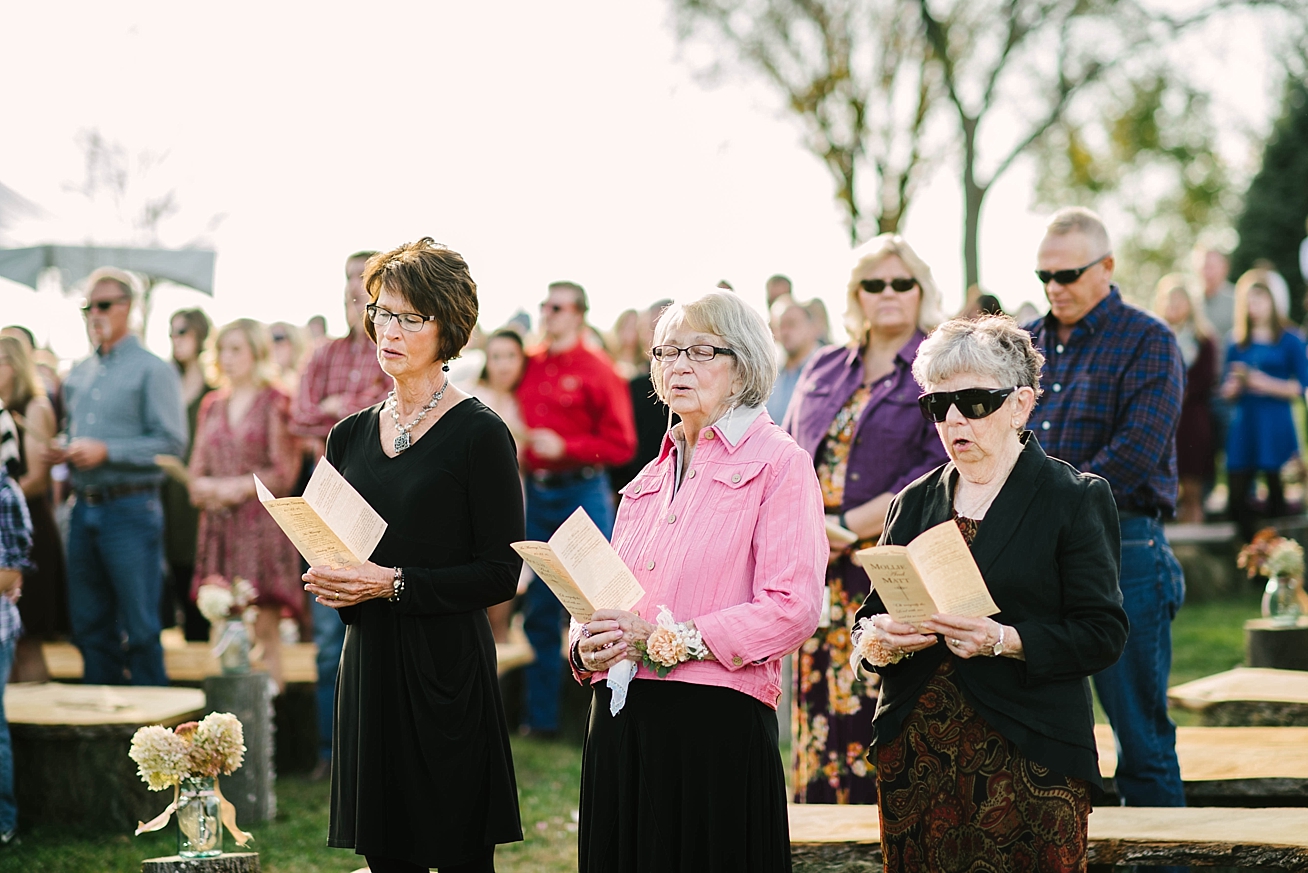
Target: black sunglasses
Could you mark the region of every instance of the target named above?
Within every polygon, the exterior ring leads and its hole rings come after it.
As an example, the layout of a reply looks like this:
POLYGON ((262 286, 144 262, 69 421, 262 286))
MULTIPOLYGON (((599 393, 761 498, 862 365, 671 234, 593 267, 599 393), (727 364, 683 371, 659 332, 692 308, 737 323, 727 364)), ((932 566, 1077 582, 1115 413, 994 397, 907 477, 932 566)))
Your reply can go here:
POLYGON ((888 286, 898 293, 907 293, 919 284, 915 278, 895 278, 888 281, 881 279, 867 279, 859 281, 862 290, 872 294, 881 294, 888 286))
POLYGON ((107 312, 114 306, 123 303, 127 302, 127 298, 119 298, 111 300, 90 301, 84 304, 81 308, 82 314, 88 314, 94 310, 102 313, 107 312))
POLYGON ((972 388, 949 392, 925 393, 919 396, 918 400, 922 413, 927 420, 937 423, 943 423, 946 419, 950 408, 956 406, 964 417, 975 420, 987 417, 997 411, 1012 392, 1018 390, 1016 386, 996 389, 972 388))
POLYGON ((1086 265, 1075 269, 1066 269, 1053 271, 1047 270, 1035 270, 1036 274, 1042 284, 1048 285, 1052 281, 1064 286, 1068 286, 1078 281, 1083 274, 1092 267, 1100 263, 1110 256, 1112 252, 1109 252, 1086 265))

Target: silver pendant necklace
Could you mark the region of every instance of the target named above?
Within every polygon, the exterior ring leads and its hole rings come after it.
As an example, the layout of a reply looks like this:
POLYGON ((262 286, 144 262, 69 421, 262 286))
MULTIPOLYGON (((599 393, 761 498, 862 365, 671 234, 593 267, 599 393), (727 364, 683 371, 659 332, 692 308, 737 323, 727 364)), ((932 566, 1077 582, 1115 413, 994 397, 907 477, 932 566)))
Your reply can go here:
POLYGON ((399 419, 397 398, 394 390, 389 392, 387 401, 397 434, 392 443, 397 456, 412 446, 410 434, 411 429, 421 422, 431 410, 435 408, 441 401, 449 384, 449 378, 447 374, 444 383, 438 391, 433 394, 431 399, 419 412, 416 418, 406 425, 401 425, 399 419))

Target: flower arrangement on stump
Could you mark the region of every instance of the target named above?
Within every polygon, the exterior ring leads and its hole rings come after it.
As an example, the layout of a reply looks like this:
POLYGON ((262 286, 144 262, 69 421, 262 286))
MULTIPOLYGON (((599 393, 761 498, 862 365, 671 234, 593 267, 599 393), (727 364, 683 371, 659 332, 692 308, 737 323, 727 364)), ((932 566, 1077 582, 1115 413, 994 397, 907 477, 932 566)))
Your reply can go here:
POLYGON ((1305 563, 1303 547, 1295 540, 1282 537, 1272 528, 1264 528, 1256 533, 1252 541, 1241 549, 1237 557, 1237 565, 1246 570, 1249 579, 1266 575, 1267 582, 1262 603, 1263 616, 1283 625, 1294 625, 1304 611, 1305 599, 1303 584, 1305 563))
POLYGON ((241 674, 250 672, 250 625, 255 620, 257 592, 251 582, 236 576, 230 584, 222 575, 214 574, 205 578, 198 589, 196 600, 197 608, 218 632, 213 654, 218 658, 224 674, 241 674))
POLYGON ((238 828, 234 806, 223 797, 216 778, 220 775, 229 775, 242 765, 245 751, 242 723, 231 713, 212 713, 199 722, 188 722, 171 729, 156 725, 141 728, 133 735, 129 755, 137 765, 139 774, 150 790, 160 791, 173 786, 175 799, 159 816, 147 823, 139 823, 136 834, 160 830, 166 826, 174 812, 178 817, 179 854, 183 857, 212 857, 222 853, 222 828, 229 830, 239 846, 245 846, 253 837, 238 828))

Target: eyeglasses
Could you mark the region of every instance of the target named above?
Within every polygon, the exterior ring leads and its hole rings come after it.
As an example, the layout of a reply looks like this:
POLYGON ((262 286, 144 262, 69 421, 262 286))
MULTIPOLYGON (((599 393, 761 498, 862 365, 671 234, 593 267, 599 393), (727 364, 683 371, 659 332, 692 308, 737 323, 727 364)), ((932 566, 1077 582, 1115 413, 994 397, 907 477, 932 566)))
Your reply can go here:
POLYGON ((918 400, 921 411, 927 420, 937 423, 943 423, 946 419, 950 408, 955 406, 964 417, 973 420, 987 417, 997 411, 1003 404, 1008 396, 1019 388, 1014 387, 996 389, 972 388, 949 392, 925 393, 919 396, 918 400))
POLYGON ((110 300, 88 301, 81 308, 81 312, 85 315, 90 314, 93 310, 102 313, 108 312, 113 307, 118 304, 127 302, 127 298, 117 298, 110 300))
POLYGON ((558 304, 547 302, 540 303, 540 308, 542 312, 547 312, 553 314, 558 313, 572 307, 568 304, 558 304))
POLYGON ((919 284, 915 278, 895 278, 888 281, 881 279, 869 279, 861 280, 860 285, 863 291, 873 294, 881 294, 888 286, 898 293, 907 293, 919 284))
POLYGON ((650 352, 652 358, 663 363, 673 363, 684 352, 689 360, 693 362, 707 362, 712 360, 718 355, 736 356, 733 349, 718 347, 708 344, 697 344, 685 348, 681 348, 670 345, 661 345, 653 347, 650 352))
POLYGON ((368 304, 365 308, 367 317, 377 328, 385 328, 393 318, 397 319, 401 328, 408 332, 420 332, 427 321, 435 321, 436 315, 423 315, 416 313, 394 313, 375 304, 368 304))
POLYGON ((1088 270, 1111 256, 1111 251, 1086 265, 1075 269, 1066 269, 1053 271, 1047 270, 1035 270, 1036 274, 1042 284, 1047 285, 1052 281, 1060 285, 1067 286, 1075 283, 1088 270))

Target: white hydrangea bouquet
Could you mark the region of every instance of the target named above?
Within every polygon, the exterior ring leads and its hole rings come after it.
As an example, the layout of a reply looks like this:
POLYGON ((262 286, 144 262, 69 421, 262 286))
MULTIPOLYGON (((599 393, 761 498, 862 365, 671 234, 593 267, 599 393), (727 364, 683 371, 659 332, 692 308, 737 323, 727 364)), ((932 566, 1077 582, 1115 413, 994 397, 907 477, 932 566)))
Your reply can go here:
POLYGON ((242 765, 246 748, 243 739, 243 726, 237 717, 229 713, 212 713, 199 722, 188 722, 171 729, 156 725, 139 728, 132 738, 129 756, 138 766, 138 773, 151 791, 161 791, 171 786, 174 790, 174 801, 156 818, 147 823, 139 823, 136 835, 162 829, 177 809, 183 783, 193 779, 214 779, 214 790, 220 802, 222 821, 239 845, 245 846, 253 836, 237 827, 234 806, 222 796, 217 780, 218 775, 230 775, 242 765))
MULTIPOLYGON (((221 659, 228 648, 234 644, 247 646, 257 611, 255 604, 257 592, 252 583, 238 576, 229 583, 222 575, 214 574, 205 578, 199 587, 196 597, 197 608, 218 632, 213 651, 214 656, 221 659), (242 631, 245 641, 241 643, 242 631)), ((248 654, 240 656, 248 659, 248 654)))

